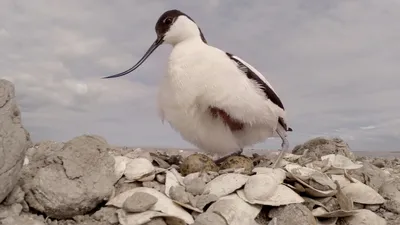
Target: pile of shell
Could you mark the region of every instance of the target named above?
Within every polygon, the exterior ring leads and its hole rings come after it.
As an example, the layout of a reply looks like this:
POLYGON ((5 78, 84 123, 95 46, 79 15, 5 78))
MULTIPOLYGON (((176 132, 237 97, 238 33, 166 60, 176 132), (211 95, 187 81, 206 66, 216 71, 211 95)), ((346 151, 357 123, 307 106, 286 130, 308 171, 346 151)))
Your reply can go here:
POLYGON ((369 209, 379 208, 386 200, 376 191, 348 174, 352 171, 360 169, 363 165, 341 154, 327 154, 307 163, 307 150, 302 155, 286 154, 281 163, 280 168, 274 169, 263 166, 266 162, 274 159, 253 159, 242 156, 235 156, 228 159, 221 165, 221 171, 208 156, 201 154, 192 154, 179 163, 179 157, 175 158, 175 165, 168 162, 171 158, 159 153, 155 154, 138 150, 123 156, 115 156, 115 172, 120 179, 120 185, 131 183, 133 188, 118 188, 106 204, 117 208, 118 222, 123 225, 183 225, 187 224, 204 225, 252 225, 263 224, 267 225, 312 224, 330 225, 341 224, 352 224, 356 225, 365 224, 382 225, 387 224, 386 220, 369 209))

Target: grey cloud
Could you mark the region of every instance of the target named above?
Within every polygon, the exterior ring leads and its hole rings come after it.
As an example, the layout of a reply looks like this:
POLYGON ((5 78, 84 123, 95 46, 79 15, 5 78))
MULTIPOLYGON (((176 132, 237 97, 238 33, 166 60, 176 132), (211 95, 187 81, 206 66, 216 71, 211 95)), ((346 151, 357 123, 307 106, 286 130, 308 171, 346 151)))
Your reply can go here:
MULTIPOLYGON (((199 24, 210 44, 235 54, 252 64, 269 79, 281 97, 288 111, 289 121, 294 130, 289 137, 293 146, 317 135, 340 136, 348 140, 354 150, 398 150, 400 117, 399 65, 400 51, 398 22, 400 18, 400 4, 391 0, 375 1, 371 0, 359 1, 340 0, 336 1, 303 0, 283 1, 264 0, 246 1, 225 1, 211 0, 198 2, 166 1, 120 1, 90 0, 82 2, 75 0, 58 2, 33 0, 28 2, 0 1, 0 56, 1 77, 11 80, 16 84, 18 100, 21 106, 24 122, 36 141, 44 139, 65 140, 83 133, 96 133, 104 136, 113 144, 139 146, 172 146, 193 147, 172 130, 167 123, 163 125, 157 115, 156 98, 157 88, 164 73, 170 46, 164 46, 158 49, 136 73, 123 78, 112 80, 102 80, 98 78, 125 70, 138 60, 155 38, 154 25, 159 15, 165 10, 177 8, 187 13, 199 24), (362 129, 373 125, 375 129, 362 129)), ((254 146, 265 148, 278 148, 280 144, 276 138, 254 146)))

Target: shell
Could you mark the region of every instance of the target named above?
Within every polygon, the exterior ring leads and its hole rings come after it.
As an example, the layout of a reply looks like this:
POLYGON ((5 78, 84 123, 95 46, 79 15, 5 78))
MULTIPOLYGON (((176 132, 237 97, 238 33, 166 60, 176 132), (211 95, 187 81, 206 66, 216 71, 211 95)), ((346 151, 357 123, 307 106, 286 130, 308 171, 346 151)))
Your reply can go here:
POLYGON ((312 211, 313 216, 317 217, 326 218, 332 218, 345 217, 353 215, 357 213, 359 211, 355 210, 349 210, 351 211, 342 210, 337 210, 329 212, 325 209, 323 207, 319 207, 313 210, 312 211))
POLYGON ((165 192, 166 196, 170 197, 170 191, 171 187, 177 186, 180 185, 178 181, 178 178, 170 171, 166 171, 165 189, 165 192))
POLYGON ((265 167, 256 167, 251 171, 257 174, 269 174, 273 175, 274 179, 275 179, 280 183, 282 183, 286 177, 287 175, 286 171, 285 171, 282 169, 278 168, 274 169, 265 167))
POLYGON ((232 193, 243 186, 247 181, 249 177, 249 176, 241 174, 229 173, 227 173, 219 176, 212 180, 208 183, 206 185, 203 194, 213 194, 217 196, 218 197, 222 197, 228 195, 232 193))
POLYGON ((114 162, 115 160, 114 168, 114 172, 116 176, 117 179, 120 179, 124 174, 126 167, 127 164, 130 159, 124 156, 114 156, 114 162))
POLYGON ((251 205, 239 198, 237 194, 231 194, 226 196, 222 197, 216 202, 211 205, 207 210, 207 212, 213 212, 221 216, 226 220, 229 225, 256 225, 255 219, 260 212, 263 206, 257 205, 251 205))
POLYGON ((311 196, 316 197, 325 197, 332 196, 336 194, 336 184, 325 174, 317 170, 309 168, 291 164, 285 167, 289 174, 289 177, 293 177, 296 180, 302 185, 303 185, 306 193, 311 196), (313 185, 322 186, 329 190, 320 190, 316 187, 313 186, 306 182, 311 180, 317 183, 313 185))
POLYGON ((148 176, 155 172, 155 168, 154 167, 150 161, 144 158, 137 158, 129 160, 129 161, 126 166, 126 168, 124 174, 128 181, 135 181, 147 176, 148 176))
POLYGON ((356 203, 367 204, 382 204, 386 201, 385 200, 381 195, 372 188, 367 185, 364 184, 356 179, 352 178, 353 182, 349 181, 347 178, 342 175, 332 175, 332 179, 338 182, 342 188, 342 192, 347 196, 352 199, 352 201, 356 203))
POLYGON ((173 202, 173 201, 163 194, 154 189, 145 187, 139 187, 123 192, 116 196, 106 203, 106 205, 111 205, 116 207, 121 208, 126 199, 136 192, 144 192, 152 195, 158 199, 157 203, 150 208, 150 210, 157 211, 161 212, 170 216, 176 217, 184 221, 189 224, 194 223, 193 217, 189 213, 173 202))
POLYGON ((178 218, 161 212, 153 211, 148 211, 140 213, 127 213, 120 209, 116 211, 120 225, 142 225, 146 224, 151 221, 151 219, 159 217, 173 218, 179 220, 177 221, 182 221, 182 220, 178 218))
POLYGON ((345 223, 345 224, 364 225, 387 225, 387 221, 383 218, 379 216, 371 211, 366 209, 359 209, 356 214, 350 217, 343 218, 345 223))
POLYGON ((338 219, 337 217, 334 217, 330 218, 316 218, 317 224, 318 225, 336 225, 336 223, 338 219))
POLYGON ((354 163, 348 158, 342 155, 336 154, 338 155, 333 154, 329 154, 321 157, 322 160, 328 160, 328 161, 333 168, 337 169, 341 169, 352 170, 361 168, 364 165, 360 164, 354 163))

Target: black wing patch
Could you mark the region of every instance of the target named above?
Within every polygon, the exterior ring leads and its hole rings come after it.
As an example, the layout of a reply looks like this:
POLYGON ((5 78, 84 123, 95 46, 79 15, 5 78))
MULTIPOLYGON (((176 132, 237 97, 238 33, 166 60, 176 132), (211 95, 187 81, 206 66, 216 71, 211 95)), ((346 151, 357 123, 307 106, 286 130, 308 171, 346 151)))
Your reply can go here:
POLYGON ((272 89, 254 73, 251 69, 246 66, 241 62, 235 58, 234 58, 232 54, 226 52, 226 53, 230 59, 234 61, 238 64, 238 68, 244 72, 248 78, 256 82, 261 87, 265 94, 268 99, 269 99, 275 104, 284 110, 284 107, 280 99, 272 89))
MULTIPOLYGON (((248 78, 256 82, 261 88, 264 92, 268 100, 269 99, 279 107, 284 110, 284 107, 280 99, 277 95, 264 81, 260 79, 257 74, 256 74, 239 60, 233 57, 233 54, 226 52, 227 56, 232 60, 237 63, 239 69, 245 73, 248 78)), ((279 117, 278 121, 281 126, 287 131, 292 131, 292 128, 288 127, 286 123, 284 122, 283 118, 279 117)))

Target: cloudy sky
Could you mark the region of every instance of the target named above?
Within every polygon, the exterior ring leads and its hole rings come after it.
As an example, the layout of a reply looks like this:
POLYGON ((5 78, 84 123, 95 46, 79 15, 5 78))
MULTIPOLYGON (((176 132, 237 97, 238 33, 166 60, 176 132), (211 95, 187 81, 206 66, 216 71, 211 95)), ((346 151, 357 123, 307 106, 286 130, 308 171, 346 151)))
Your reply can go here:
MULTIPOLYGON (((41 0, 1 0, 0 5, 0 76, 15 83, 24 124, 35 141, 50 139, 64 141, 81 134, 90 133, 104 136, 111 144, 133 146, 191 147, 167 123, 162 124, 157 115, 156 104, 157 89, 164 72, 171 47, 166 45, 158 49, 137 72, 119 79, 103 80, 99 78, 128 69, 141 57, 155 38, 154 25, 158 18, 164 11, 175 8, 186 12, 198 23, 210 44, 240 56, 264 74, 278 92, 287 110, 290 123, 294 130, 289 137, 292 147, 317 135, 339 136, 345 139, 354 150, 372 150, 377 151, 400 150, 400 28, 400 0, 337 0, 333 1, 307 0, 277 1, 273 0, 229 1, 210 0, 204 1, 167 1, 123 0, 117 1, 95 0, 73 0, 63 1, 41 0)), ((254 147, 276 149, 280 147, 279 139, 270 139, 254 147)))

